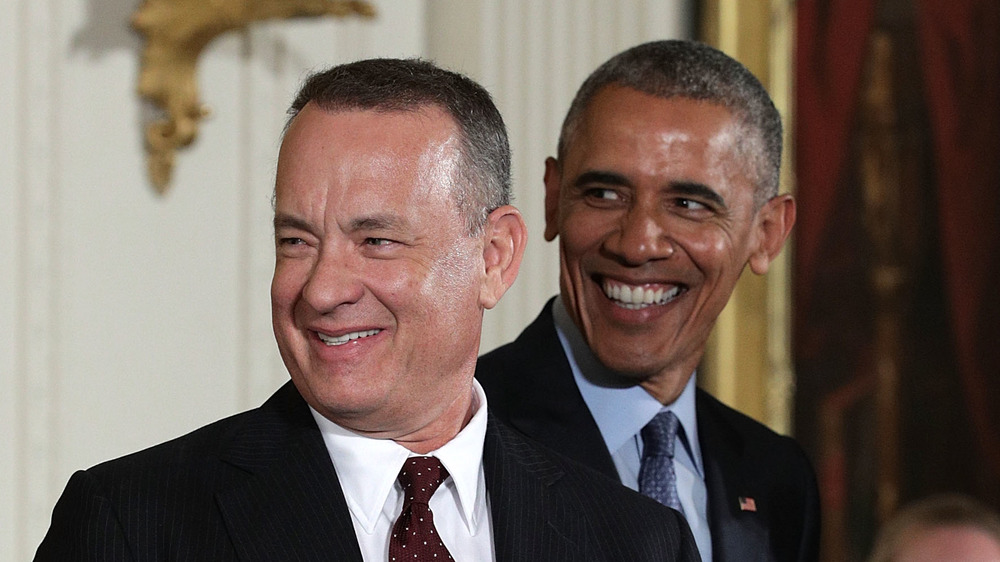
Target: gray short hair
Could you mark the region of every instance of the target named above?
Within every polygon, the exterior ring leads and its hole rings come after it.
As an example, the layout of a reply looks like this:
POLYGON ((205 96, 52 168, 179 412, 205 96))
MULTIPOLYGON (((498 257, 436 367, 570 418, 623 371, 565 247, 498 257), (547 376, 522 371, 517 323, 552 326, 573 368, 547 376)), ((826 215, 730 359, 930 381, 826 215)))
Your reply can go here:
POLYGON ((459 212, 463 214, 470 235, 480 234, 490 212, 511 202, 510 162, 511 156, 505 124, 489 93, 481 86, 464 75, 443 69, 430 62, 418 59, 397 59, 379 58, 347 63, 313 74, 306 79, 289 110, 289 123, 307 103, 313 102, 326 111, 358 109, 384 111, 412 111, 431 106, 440 108, 455 120, 461 135, 460 187, 454 195, 459 212))

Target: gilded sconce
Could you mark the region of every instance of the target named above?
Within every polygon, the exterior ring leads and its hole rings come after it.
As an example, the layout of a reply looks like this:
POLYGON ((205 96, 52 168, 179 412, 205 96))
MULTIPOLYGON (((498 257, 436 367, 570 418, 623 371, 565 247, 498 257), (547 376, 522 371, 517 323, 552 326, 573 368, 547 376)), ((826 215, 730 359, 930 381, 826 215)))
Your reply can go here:
POLYGON ((190 145, 197 136, 199 121, 208 114, 198 97, 196 74, 197 60, 204 48, 215 38, 224 32, 246 28, 250 23, 267 20, 330 15, 341 17, 353 14, 364 17, 374 17, 374 8, 368 2, 327 0, 145 0, 132 17, 132 26, 145 36, 146 42, 142 56, 138 92, 164 110, 166 116, 149 124, 145 132, 148 171, 151 182, 159 193, 165 193, 169 186, 176 150, 190 145))

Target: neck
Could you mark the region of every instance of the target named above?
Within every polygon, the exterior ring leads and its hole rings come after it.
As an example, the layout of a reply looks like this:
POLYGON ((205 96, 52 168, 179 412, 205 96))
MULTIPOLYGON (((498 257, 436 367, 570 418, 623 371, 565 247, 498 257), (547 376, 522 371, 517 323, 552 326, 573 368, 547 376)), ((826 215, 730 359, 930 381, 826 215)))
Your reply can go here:
POLYGON ((648 393, 659 401, 661 404, 668 405, 677 400, 684 390, 693 375, 696 365, 688 367, 686 366, 679 369, 662 372, 658 374, 643 380, 639 384, 648 393))
POLYGON ((477 394, 474 389, 470 387, 469 391, 460 395, 440 416, 425 426, 409 434, 395 438, 395 442, 417 454, 423 455, 440 448, 453 439, 469 422, 480 406, 477 394))

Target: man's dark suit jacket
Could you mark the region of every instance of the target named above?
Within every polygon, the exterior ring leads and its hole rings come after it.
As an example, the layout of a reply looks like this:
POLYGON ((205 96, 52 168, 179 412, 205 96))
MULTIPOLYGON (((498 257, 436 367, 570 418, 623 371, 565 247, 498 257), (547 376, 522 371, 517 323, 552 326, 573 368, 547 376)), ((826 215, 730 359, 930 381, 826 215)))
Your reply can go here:
MULTIPOLYGON (((264 560, 362 561, 346 501, 319 429, 298 391, 289 382, 260 408, 219 421, 178 439, 74 474, 54 510, 51 527, 37 552, 36 561, 264 560)), ((490 417, 484 449, 484 464, 493 522, 495 551, 498 561, 659 560, 698 560, 696 548, 685 522, 678 514, 635 494, 622 494, 619 486, 591 470, 529 442, 490 417)))
MULTIPOLYGON (((708 513, 715 561, 814 561, 818 559, 819 528, 819 502, 814 472, 800 447, 791 438, 780 436, 753 420, 728 407, 699 389, 696 396, 696 413, 708 495, 708 513), (741 510, 740 498, 752 498, 754 510, 745 501, 741 510)), ((601 434, 573 378, 571 368, 555 332, 551 299, 537 319, 514 341, 483 356, 477 364, 477 378, 485 389, 492 413, 516 429, 573 459, 584 463, 617 480, 619 476, 601 434)))

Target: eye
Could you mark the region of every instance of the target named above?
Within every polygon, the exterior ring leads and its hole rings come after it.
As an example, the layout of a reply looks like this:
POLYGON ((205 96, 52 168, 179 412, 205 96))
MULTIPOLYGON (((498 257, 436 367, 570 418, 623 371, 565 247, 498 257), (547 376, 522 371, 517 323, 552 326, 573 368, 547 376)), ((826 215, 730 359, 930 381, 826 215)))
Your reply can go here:
POLYGON ((292 246, 303 245, 306 243, 303 239, 296 237, 283 237, 278 239, 278 246, 292 246))
POLYGON ((393 241, 389 239, 383 238, 373 237, 369 237, 364 239, 364 244, 368 246, 373 246, 378 247, 387 246, 393 243, 393 241))
POLYGON ((590 188, 585 191, 585 196, 589 198, 607 201, 616 201, 621 199, 620 195, 616 190, 608 188, 590 188))
POLYGON ((709 208, 706 204, 692 199, 681 198, 676 200, 677 205, 685 209, 695 211, 701 210, 705 210, 709 208))

